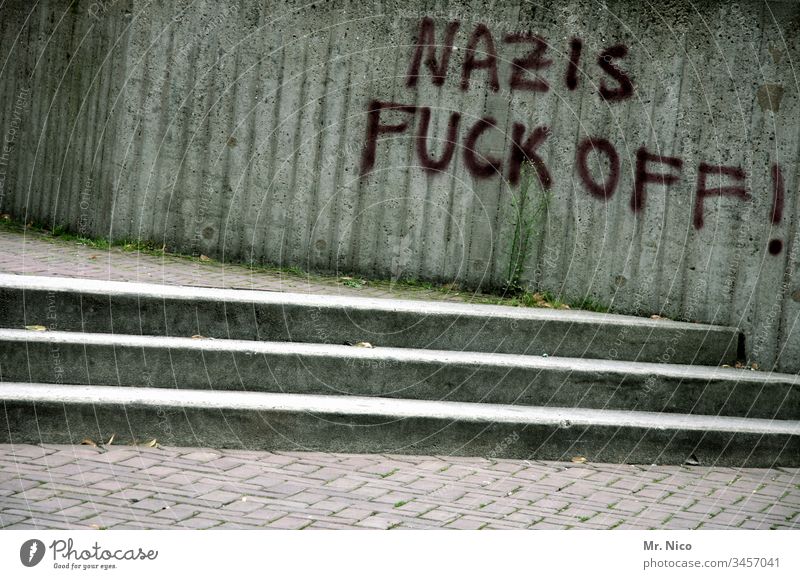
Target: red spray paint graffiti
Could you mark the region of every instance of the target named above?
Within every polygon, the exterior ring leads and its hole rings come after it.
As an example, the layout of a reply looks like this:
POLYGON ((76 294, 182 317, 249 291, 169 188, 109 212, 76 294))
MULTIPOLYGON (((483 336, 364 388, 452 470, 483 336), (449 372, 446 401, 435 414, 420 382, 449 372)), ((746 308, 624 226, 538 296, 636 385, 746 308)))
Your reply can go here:
MULTIPOLYGON (((465 168, 474 179, 505 178, 512 187, 519 183, 522 165, 528 161, 535 170, 541 187, 547 190, 553 186, 553 176, 546 163, 543 150, 551 130, 548 126, 536 126, 529 131, 523 123, 509 121, 511 128, 499 127, 495 118, 487 116, 463 124, 461 112, 450 111, 444 138, 430 135, 432 110, 426 106, 374 100, 368 104, 366 131, 360 171, 362 178, 368 176, 375 166, 379 140, 384 135, 411 134, 415 125, 414 148, 420 168, 433 175, 447 171, 457 153, 462 155, 465 168), (491 131, 509 131, 507 159, 499 156, 486 145, 491 131), (431 152, 432 147, 439 150, 438 156, 431 152)), ((510 91, 548 92, 555 77, 556 59, 547 53, 553 49, 544 37, 527 32, 506 33, 499 45, 487 25, 477 24, 468 35, 465 50, 458 51, 454 43, 462 24, 458 21, 448 22, 438 36, 433 19, 423 18, 420 22, 405 82, 406 87, 415 88, 422 82, 429 82, 435 87, 444 87, 454 54, 462 55, 460 79, 452 79, 462 91, 488 89, 497 93, 504 82, 510 91), (510 75, 501 81, 499 61, 510 62, 510 75), (516 56, 499 53, 516 48, 516 56)), ((580 63, 587 60, 600 77, 592 80, 598 97, 611 105, 633 97, 635 89, 631 75, 620 66, 629 55, 628 47, 620 43, 603 48, 593 62, 585 57, 583 41, 575 36, 563 52, 568 58, 562 79, 567 90, 574 91, 590 73, 580 63)), ((578 180, 590 197, 607 203, 618 189, 622 167, 619 153, 612 142, 601 136, 584 137, 576 147, 574 165, 578 180), (589 166, 601 169, 592 173, 589 166)), ((694 229, 703 229, 705 222, 705 201, 713 197, 731 197, 746 201, 752 197, 745 187, 746 175, 741 167, 699 162, 691 216, 694 229)), ((660 187, 665 192, 680 180, 684 163, 681 158, 652 152, 643 145, 637 149, 633 170, 634 178, 629 207, 637 215, 646 209, 648 189, 660 187)), ((771 224, 781 224, 784 205, 785 185, 781 167, 776 163, 771 166, 772 193, 771 224)), ((772 238, 767 249, 773 256, 782 253, 783 241, 772 238)))

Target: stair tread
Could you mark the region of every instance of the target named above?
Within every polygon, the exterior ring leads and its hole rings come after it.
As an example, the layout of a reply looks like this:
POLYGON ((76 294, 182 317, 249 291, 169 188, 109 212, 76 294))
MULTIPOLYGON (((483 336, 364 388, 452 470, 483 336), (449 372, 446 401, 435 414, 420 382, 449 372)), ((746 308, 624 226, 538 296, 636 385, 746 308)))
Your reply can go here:
POLYGON ((184 408, 197 408, 229 410, 272 411, 292 413, 332 414, 347 416, 376 416, 394 419, 421 417, 459 421, 574 426, 610 426, 644 428, 659 430, 706 431, 741 433, 800 435, 800 421, 701 415, 675 414, 618 410, 548 407, 528 407, 493 404, 345 396, 226 391, 190 390, 157 388, 18 383, 0 383, 0 400, 23 402, 118 404, 146 407, 178 406, 184 408))
POLYGON ((702 331, 724 331, 737 332, 735 328, 719 325, 646 318, 620 314, 592 312, 583 310, 568 310, 541 308, 527 308, 499 305, 423 300, 408 300, 389 298, 372 298, 241 289, 229 289, 69 278, 0 274, 0 286, 6 288, 76 292, 84 294, 100 294, 108 296, 133 296, 163 299, 194 300, 201 299, 224 303, 258 303, 290 306, 295 305, 324 309, 343 308, 379 312, 410 313, 427 316, 448 315, 457 315, 465 317, 485 317, 547 321, 558 321, 579 324, 613 323, 642 328, 702 331))
POLYGON ((391 347, 360 348, 346 345, 226 339, 200 339, 181 337, 55 331, 38 332, 17 329, 0 329, 0 341, 17 341, 34 343, 71 344, 142 348, 164 348, 239 353, 331 357, 346 357, 350 359, 401 362, 422 362, 552 370, 615 373, 635 377, 657 376, 706 380, 728 380, 746 383, 777 383, 800 384, 800 375, 789 374, 767 371, 753 371, 713 366, 549 356, 543 356, 539 353, 517 354, 391 347))

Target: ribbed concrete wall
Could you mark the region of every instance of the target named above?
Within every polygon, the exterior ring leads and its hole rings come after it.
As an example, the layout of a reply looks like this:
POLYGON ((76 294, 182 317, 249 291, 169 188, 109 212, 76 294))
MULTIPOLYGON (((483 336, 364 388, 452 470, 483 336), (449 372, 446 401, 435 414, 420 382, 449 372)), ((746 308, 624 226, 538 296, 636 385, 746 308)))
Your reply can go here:
POLYGON ((521 280, 573 300, 588 296, 624 311, 742 326, 747 333, 749 355, 762 366, 800 371, 800 238, 797 221, 800 101, 798 97, 800 6, 797 2, 579 1, 551 2, 317 2, 96 0, 75 2, 7 2, 0 8, 1 212, 93 235, 150 239, 180 251, 369 275, 457 281, 470 285, 501 285, 507 278, 520 210, 531 227, 521 280), (525 148, 536 169, 516 175, 525 148), (525 203, 519 197, 525 180, 532 181, 525 203))

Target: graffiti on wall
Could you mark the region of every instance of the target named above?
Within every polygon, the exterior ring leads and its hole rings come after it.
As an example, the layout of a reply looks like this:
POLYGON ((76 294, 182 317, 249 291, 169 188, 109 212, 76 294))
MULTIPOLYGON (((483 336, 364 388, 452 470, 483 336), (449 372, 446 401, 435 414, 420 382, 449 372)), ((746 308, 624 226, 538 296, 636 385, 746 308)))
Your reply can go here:
MULTIPOLYGON (((404 82, 406 87, 415 88, 426 82, 441 88, 448 80, 448 70, 460 70, 458 77, 450 80, 462 91, 478 89, 498 92, 503 85, 510 91, 549 92, 557 81, 567 91, 577 90, 585 76, 596 74, 592 81, 598 88, 597 97, 612 106, 631 98, 635 91, 634 79, 623 67, 630 50, 625 44, 617 43, 600 48, 595 54, 587 54, 582 38, 571 38, 564 52, 569 57, 561 68, 548 54, 549 44, 543 37, 527 32, 512 32, 496 39, 485 24, 476 24, 462 50, 455 47, 455 37, 461 25, 460 21, 451 21, 438 29, 432 18, 423 18, 419 24, 404 82), (526 52, 511 59, 510 73, 503 79, 498 64, 499 49, 505 46, 523 47, 526 52), (455 54, 460 55, 460 66, 455 61, 455 54)), ((443 137, 434 139, 444 145, 437 157, 430 150, 431 107, 374 99, 368 103, 364 144, 361 157, 360 175, 365 178, 374 168, 380 139, 387 135, 412 134, 415 154, 421 170, 432 175, 448 172, 458 149, 465 168, 474 179, 504 178, 512 186, 518 185, 523 164, 530 162, 543 189, 548 190, 554 186, 553 176, 540 152, 553 130, 547 125, 529 127, 518 121, 510 125, 510 147, 504 159, 482 147, 482 140, 489 131, 505 131, 492 116, 485 116, 465 124, 459 111, 451 111, 443 137)), ((608 201, 619 191, 621 160, 617 149, 609 139, 598 135, 582 137, 575 148, 574 167, 576 175, 588 195, 602 201, 608 201), (605 167, 602 180, 591 172, 590 158, 605 167)), ((681 180, 685 163, 680 157, 663 155, 641 146, 635 152, 633 186, 628 193, 630 210, 637 214, 645 211, 648 196, 656 186, 667 189, 681 180)), ((724 196, 746 201, 751 198, 745 171, 740 166, 700 163, 696 167, 692 223, 695 229, 703 229, 705 203, 710 198, 724 196)), ((772 203, 769 216, 771 223, 778 224, 782 220, 785 189, 782 168, 774 162, 770 169, 772 203)), ((773 238, 767 248, 772 255, 781 254, 783 242, 773 238)))

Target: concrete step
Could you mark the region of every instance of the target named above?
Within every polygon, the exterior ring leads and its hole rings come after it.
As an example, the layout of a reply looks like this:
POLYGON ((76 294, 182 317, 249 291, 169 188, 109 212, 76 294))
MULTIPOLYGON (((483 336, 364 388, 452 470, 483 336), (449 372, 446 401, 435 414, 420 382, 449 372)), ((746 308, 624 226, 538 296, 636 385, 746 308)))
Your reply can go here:
POLYGON ((307 394, 331 394, 557 407, 608 408, 662 412, 786 419, 800 419, 800 376, 725 368, 568 358, 394 348, 366 348, 334 345, 42 331, 0 330, 0 375, 3 381, 159 387, 186 389, 234 390, 307 394))
POLYGON ((87 437, 102 442, 114 434, 119 443, 142 442, 154 439, 164 445, 281 450, 311 450, 335 452, 432 454, 563 460, 580 454, 595 462, 681 464, 692 455, 705 465, 770 467, 796 464, 800 455, 800 422, 622 411, 528 407, 457 402, 245 392, 215 392, 194 390, 2 383, 0 389, 8 425, 0 430, 0 442, 23 443, 77 443, 87 437))
POLYGON ((129 283, 79 279, 0 275, 0 318, 4 327, 20 329, 27 325, 41 325, 58 330, 145 335, 184 336, 200 335, 218 338, 336 344, 364 342, 386 347, 505 353, 703 365, 733 364, 744 347, 742 334, 735 328, 578 311, 384 299, 374 299, 129 283))

